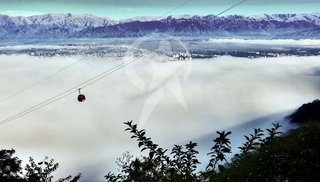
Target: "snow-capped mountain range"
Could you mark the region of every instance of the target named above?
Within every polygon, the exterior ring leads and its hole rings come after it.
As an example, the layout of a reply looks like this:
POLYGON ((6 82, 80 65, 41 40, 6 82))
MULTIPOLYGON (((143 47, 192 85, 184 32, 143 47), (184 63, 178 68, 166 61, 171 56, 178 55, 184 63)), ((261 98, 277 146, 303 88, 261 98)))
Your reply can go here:
POLYGON ((69 14, 48 14, 24 17, 20 16, 14 16, 0 15, 0 39, 10 39, 63 38, 95 38, 118 37, 137 37, 154 33, 168 34, 175 36, 180 36, 193 37, 197 36, 222 37, 224 38, 229 37, 235 38, 239 37, 252 38, 269 38, 320 39, 320 13, 306 14, 278 14, 268 15, 246 16, 234 15, 217 17, 213 15, 203 16, 195 16, 189 15, 161 17, 140 17, 117 21, 106 18, 86 14, 76 15, 68 13, 69 14))

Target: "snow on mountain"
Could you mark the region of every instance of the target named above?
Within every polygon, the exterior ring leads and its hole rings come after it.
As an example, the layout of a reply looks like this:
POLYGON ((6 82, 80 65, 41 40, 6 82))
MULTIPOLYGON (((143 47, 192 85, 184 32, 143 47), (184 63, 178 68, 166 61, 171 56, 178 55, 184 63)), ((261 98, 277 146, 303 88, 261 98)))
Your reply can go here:
MULTIPOLYGON (((167 18, 168 17, 160 16, 140 16, 136 17, 125 19, 118 21, 118 23, 125 23, 138 21, 141 22, 160 21, 167 18)), ((169 16, 169 17, 177 19, 189 19, 195 17, 195 15, 175 15, 173 16, 169 16)))
POLYGON ((162 16, 139 16, 137 17, 136 17, 125 19, 118 21, 119 24, 124 23, 132 22, 136 21, 145 22, 155 21, 159 21, 165 18, 162 16))
POLYGON ((64 26, 85 27, 96 27, 101 26, 110 25, 114 24, 114 21, 104 18, 94 16, 89 14, 85 14, 73 15, 69 13, 67 14, 51 14, 32 16, 28 17, 29 20, 32 21, 32 24, 37 24, 53 26, 56 25, 64 26))
POLYGON ((17 26, 26 25, 36 25, 51 26, 58 25, 62 26, 64 25, 86 27, 90 26, 94 27, 107 25, 111 25, 115 23, 115 21, 105 18, 103 18, 95 16, 88 14, 71 14, 49 13, 51 14, 37 15, 25 17, 21 16, 14 16, 0 15, 0 24, 1 26, 6 25, 13 25, 17 26))
POLYGON ((265 15, 259 15, 253 16, 251 17, 257 20, 273 20, 287 22, 303 21, 312 22, 315 24, 320 26, 320 13, 314 13, 312 14, 279 14, 269 15, 263 14, 265 15))
POLYGON ((162 19, 154 18, 143 19, 142 21, 137 20, 131 21, 127 21, 109 26, 98 27, 94 28, 90 27, 77 33, 77 37, 131 37, 142 36, 154 32, 180 36, 202 36, 225 37, 233 37, 276 38, 281 37, 282 39, 286 35, 290 38, 294 38, 297 36, 300 38, 317 38, 319 37, 317 28, 320 28, 320 23, 319 25, 320 18, 319 14, 304 14, 300 15, 292 14, 274 14, 276 15, 244 16, 234 15, 218 17, 213 15, 203 16, 170 16, 162 19), (310 31, 314 29, 313 33, 305 34, 304 31, 310 31), (297 32, 301 32, 298 36, 297 32))
POLYGON ((38 37, 51 36, 70 36, 74 33, 89 27, 97 27, 113 25, 115 21, 87 14, 83 14, 75 15, 69 13, 67 14, 57 14, 53 13, 51 14, 39 15, 26 17, 18 16, 14 16, 0 15, 0 35, 4 37, 12 38, 17 38, 22 37, 26 38, 40 36, 38 37))
POLYGON ((138 17, 117 21, 86 14, 79 15, 67 14, 51 14, 23 17, 13 17, 4 15, 0 15, 0 34, 2 39, 7 38, 33 38, 46 37, 51 38, 58 37, 67 38, 71 37, 78 38, 93 38, 116 37, 134 37, 146 35, 150 33, 162 33, 179 36, 199 36, 222 37, 270 38, 292 38, 296 39, 307 38, 320 38, 320 13, 313 13, 311 14, 282 14, 264 15, 248 16, 232 15, 219 17, 214 15, 202 16, 187 15, 162 17, 138 17))

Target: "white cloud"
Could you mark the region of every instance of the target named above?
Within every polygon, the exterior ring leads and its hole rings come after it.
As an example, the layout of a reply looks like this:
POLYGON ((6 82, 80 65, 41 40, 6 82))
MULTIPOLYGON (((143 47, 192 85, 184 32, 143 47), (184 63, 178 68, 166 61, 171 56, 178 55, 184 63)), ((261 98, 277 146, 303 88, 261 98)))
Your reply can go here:
MULTIPOLYGON (((194 60, 191 64, 192 68, 188 80, 179 79, 188 111, 176 100, 174 95, 167 89, 163 88, 163 96, 145 126, 148 135, 157 143, 169 147, 176 143, 183 142, 210 134, 216 131, 236 126, 259 117, 293 109, 320 96, 319 75, 313 74, 320 70, 318 57, 300 57, 264 58, 253 60, 243 58, 222 57, 205 61, 194 60)), ((87 101, 79 104, 76 100, 77 93, 65 98, 42 109, 4 125, 0 126, 0 141, 2 148, 15 148, 20 156, 24 159, 31 155, 38 159, 47 155, 60 162, 59 175, 83 172, 85 178, 98 172, 96 176, 101 180, 106 172, 115 168, 114 160, 124 152, 129 150, 134 154, 138 153, 137 143, 124 131, 125 127, 122 123, 129 120, 133 120, 138 123, 145 101, 150 95, 147 89, 143 90, 136 87, 128 78, 125 70, 121 70, 81 91, 87 96, 87 101)), ((90 58, 12 99, 0 104, 1 113, 0 120, 4 119, 74 86, 119 63, 111 58, 104 60, 97 58, 90 58)), ((38 58, 27 56, 0 56, 0 94, 2 98, 36 81, 77 60, 77 57, 54 58, 38 58)), ((134 64, 135 69, 144 82, 150 83, 153 75, 148 64, 143 60, 134 64)), ((175 69, 186 63, 177 62, 156 63, 157 71, 175 69)), ((183 78, 184 72, 177 72, 177 76, 183 78)), ((166 74, 157 73, 159 77, 166 74)))
POLYGON ((316 39, 304 39, 300 40, 286 39, 276 39, 272 40, 254 39, 209 39, 209 42, 213 43, 222 44, 235 44, 258 45, 278 46, 305 46, 320 47, 320 40, 316 39))
POLYGON ((44 12, 35 11, 31 11, 17 10, 4 10, 6 11, 2 11, 1 14, 12 16, 30 16, 44 14, 44 12))

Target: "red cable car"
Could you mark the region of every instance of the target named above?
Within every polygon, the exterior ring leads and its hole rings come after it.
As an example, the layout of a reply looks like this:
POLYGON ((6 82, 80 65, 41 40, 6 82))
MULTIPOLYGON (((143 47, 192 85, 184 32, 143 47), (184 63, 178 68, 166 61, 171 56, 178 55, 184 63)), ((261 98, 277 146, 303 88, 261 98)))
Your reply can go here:
POLYGON ((79 88, 79 93, 78 98, 77 98, 79 102, 84 102, 86 99, 85 95, 83 93, 82 95, 79 88))

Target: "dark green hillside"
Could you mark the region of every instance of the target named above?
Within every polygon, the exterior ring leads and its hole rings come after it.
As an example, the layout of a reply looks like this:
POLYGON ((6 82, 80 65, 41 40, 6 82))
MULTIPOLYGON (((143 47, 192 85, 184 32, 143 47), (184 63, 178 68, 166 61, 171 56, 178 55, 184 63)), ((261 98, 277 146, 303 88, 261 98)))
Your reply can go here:
POLYGON ((302 181, 300 182, 317 181, 320 179, 320 122, 312 122, 306 124, 298 129, 285 136, 274 140, 258 149, 251 155, 247 156, 240 160, 232 163, 231 167, 211 176, 211 181, 271 181, 269 182, 278 181, 302 181))
POLYGON ((304 123, 310 121, 320 121, 320 100, 314 100, 314 101, 310 103, 304 104, 292 114, 287 117, 291 122, 296 123, 300 123, 298 124, 304 123))

